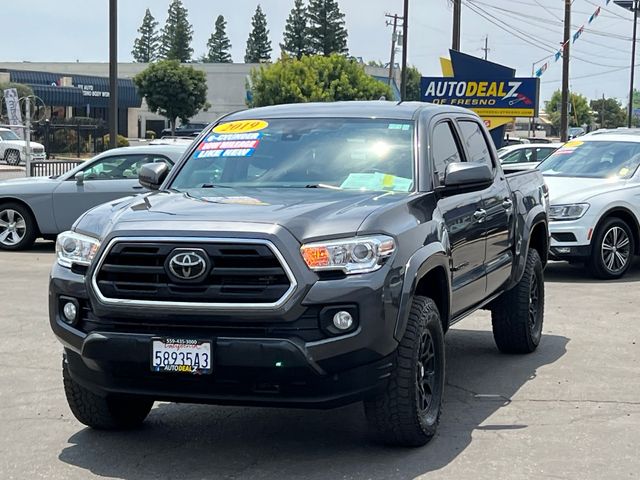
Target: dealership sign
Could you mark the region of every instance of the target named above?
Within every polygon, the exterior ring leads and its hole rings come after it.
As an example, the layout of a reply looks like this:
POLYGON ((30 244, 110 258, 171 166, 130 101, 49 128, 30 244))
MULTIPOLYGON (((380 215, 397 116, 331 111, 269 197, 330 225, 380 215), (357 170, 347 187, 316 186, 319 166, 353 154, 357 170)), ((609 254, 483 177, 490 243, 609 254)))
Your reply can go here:
POLYGON ((474 111, 482 117, 534 117, 538 115, 539 78, 511 78, 487 80, 483 79, 465 80, 453 78, 433 77, 421 77, 421 93, 422 101, 433 103, 465 107, 474 111))

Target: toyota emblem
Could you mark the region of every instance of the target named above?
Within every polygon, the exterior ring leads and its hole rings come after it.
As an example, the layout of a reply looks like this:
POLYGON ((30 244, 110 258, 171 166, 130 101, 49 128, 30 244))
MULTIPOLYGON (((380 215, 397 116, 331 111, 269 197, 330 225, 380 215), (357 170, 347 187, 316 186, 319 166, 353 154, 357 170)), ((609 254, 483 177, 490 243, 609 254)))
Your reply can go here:
POLYGON ((198 249, 175 249, 172 253, 168 260, 168 268, 170 272, 176 279, 184 281, 195 281, 200 279, 207 274, 209 267, 209 263, 208 256, 204 250, 198 249))

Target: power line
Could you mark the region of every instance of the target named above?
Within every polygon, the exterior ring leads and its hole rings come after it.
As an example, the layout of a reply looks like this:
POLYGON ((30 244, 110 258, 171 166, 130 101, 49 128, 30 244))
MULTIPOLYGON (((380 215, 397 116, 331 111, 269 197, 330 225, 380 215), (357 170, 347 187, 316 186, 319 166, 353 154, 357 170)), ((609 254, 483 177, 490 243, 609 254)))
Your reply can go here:
POLYGON ((538 0, 534 0, 534 2, 542 8, 554 18, 558 19, 559 20, 563 20, 558 16, 556 16, 551 10, 546 7, 538 0))

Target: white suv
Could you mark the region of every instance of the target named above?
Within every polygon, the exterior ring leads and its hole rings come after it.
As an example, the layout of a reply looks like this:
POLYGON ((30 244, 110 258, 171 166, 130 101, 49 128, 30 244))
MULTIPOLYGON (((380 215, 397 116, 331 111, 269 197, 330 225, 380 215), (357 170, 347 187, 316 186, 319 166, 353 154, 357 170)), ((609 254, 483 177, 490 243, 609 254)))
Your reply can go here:
POLYGON ((551 243, 550 254, 553 259, 585 263, 594 276, 605 279, 618 278, 625 274, 640 248, 640 168, 640 135, 628 135, 609 134, 580 137, 567 143, 538 166, 545 178, 550 194, 550 223, 551 243))
MULTIPOLYGON (((5 128, 0 128, 0 159, 6 161, 7 164, 12 165, 18 165, 26 159, 26 142, 18 137, 12 130, 5 128)), ((46 160, 46 155, 45 149, 42 144, 35 142, 30 142, 32 160, 46 160)))

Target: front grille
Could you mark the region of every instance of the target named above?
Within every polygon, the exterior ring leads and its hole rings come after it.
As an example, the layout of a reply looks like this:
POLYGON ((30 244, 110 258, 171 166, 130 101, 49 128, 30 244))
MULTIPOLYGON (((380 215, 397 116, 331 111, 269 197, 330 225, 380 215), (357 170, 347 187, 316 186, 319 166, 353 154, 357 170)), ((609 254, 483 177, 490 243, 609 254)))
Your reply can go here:
POLYGON ((138 242, 122 240, 113 244, 99 264, 94 282, 102 296, 109 299, 140 301, 218 304, 272 304, 278 302, 290 290, 292 281, 272 248, 265 242, 202 242, 138 242), (168 274, 165 264, 168 258, 175 249, 204 249, 212 266, 208 275, 199 281, 190 283, 177 281, 168 274))

